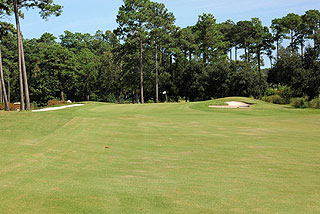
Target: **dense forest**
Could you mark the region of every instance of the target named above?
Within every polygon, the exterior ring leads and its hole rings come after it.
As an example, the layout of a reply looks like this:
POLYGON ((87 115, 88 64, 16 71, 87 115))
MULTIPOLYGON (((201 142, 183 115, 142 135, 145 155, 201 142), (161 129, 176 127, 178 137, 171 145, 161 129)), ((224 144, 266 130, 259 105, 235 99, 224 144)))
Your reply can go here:
POLYGON ((263 26, 258 17, 234 23, 231 19, 218 24, 213 14, 201 14, 194 25, 183 28, 176 26, 174 14, 168 11, 164 4, 145 0, 124 0, 116 18, 118 26, 115 30, 98 31, 93 35, 85 33, 75 33, 68 31, 57 37, 49 33, 44 33, 40 38, 24 39, 20 30, 19 18, 23 17, 21 8, 39 8, 41 18, 46 18, 52 15, 60 15, 63 7, 54 4, 52 0, 0 0, 0 13, 2 21, 7 16, 16 16, 16 27, 5 22, 0 22, 0 64, 1 68, 0 95, 0 102, 16 102, 27 103, 20 110, 30 109, 30 103, 36 106, 46 105, 48 101, 54 99, 78 101, 129 102, 136 103, 185 100, 194 101, 231 96, 252 96, 256 98, 273 95, 280 90, 287 94, 283 97, 306 97, 310 100, 319 96, 320 88, 320 11, 310 10, 301 15, 291 13, 281 18, 275 18, 270 26, 263 26), (267 58, 272 68, 263 68, 267 58))

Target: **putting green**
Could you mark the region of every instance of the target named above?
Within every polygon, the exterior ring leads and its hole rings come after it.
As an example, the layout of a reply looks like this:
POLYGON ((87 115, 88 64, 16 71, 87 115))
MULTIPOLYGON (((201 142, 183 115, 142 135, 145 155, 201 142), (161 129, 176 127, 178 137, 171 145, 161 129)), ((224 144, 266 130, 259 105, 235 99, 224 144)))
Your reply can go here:
POLYGON ((309 109, 293 109, 287 106, 274 105, 246 98, 230 98, 214 101, 191 103, 131 105, 120 105, 97 103, 51 112, 30 113, 0 112, 1 129, 0 142, 0 213, 138 213, 269 213, 320 213, 320 111, 309 109), (247 109, 214 109, 207 106, 221 104, 227 101, 241 101, 254 104, 247 109))

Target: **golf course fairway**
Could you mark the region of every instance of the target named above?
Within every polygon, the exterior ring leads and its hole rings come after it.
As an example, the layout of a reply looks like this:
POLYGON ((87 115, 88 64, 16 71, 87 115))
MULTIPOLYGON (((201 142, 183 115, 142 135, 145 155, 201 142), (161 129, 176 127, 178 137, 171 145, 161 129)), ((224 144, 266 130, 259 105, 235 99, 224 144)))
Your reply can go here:
POLYGON ((225 98, 218 100, 190 103, 149 104, 139 105, 127 104, 123 105, 99 103, 89 103, 83 106, 48 112, 0 112, 1 131, 0 138, 0 213, 38 214, 75 213, 127 214, 138 213, 180 214, 255 213, 320 213, 320 110, 306 109, 294 109, 289 106, 275 105, 247 98, 225 98), (221 104, 226 101, 241 101, 253 104, 248 109, 216 109, 207 106, 221 104))

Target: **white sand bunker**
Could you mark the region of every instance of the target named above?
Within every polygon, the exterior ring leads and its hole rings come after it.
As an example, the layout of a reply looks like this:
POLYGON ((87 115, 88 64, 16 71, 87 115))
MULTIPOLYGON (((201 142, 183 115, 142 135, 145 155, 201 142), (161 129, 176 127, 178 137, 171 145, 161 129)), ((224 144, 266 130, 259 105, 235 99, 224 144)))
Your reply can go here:
POLYGON ((50 111, 63 109, 73 107, 82 106, 85 104, 72 104, 74 105, 69 105, 57 107, 43 108, 45 109, 32 110, 32 112, 41 112, 50 111))
POLYGON ((248 108, 250 105, 246 103, 242 102, 235 101, 231 101, 229 102, 224 102, 228 105, 211 105, 208 107, 215 108, 248 108))

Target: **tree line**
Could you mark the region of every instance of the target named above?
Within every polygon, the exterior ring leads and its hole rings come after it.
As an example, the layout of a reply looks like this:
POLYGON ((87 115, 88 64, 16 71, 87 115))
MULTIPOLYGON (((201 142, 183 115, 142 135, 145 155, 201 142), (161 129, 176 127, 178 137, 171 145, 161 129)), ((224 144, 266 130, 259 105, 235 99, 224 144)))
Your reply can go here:
MULTIPOLYGON (((145 0, 124 0, 116 18, 118 26, 114 31, 98 31, 94 34, 65 32, 57 38, 49 33, 44 33, 40 38, 22 39, 19 27, 15 28, 7 23, 1 21, 1 43, 3 71, 0 94, 0 99, 8 102, 28 100, 26 91, 30 91, 30 100, 38 105, 44 105, 51 99, 87 100, 113 102, 121 102, 125 100, 135 103, 184 100, 193 101, 230 96, 252 96, 259 98, 266 94, 267 88, 285 85, 293 89, 294 96, 308 96, 312 98, 319 96, 320 78, 319 54, 320 50, 320 11, 311 9, 301 16, 291 13, 281 18, 274 18, 270 27, 264 26, 258 17, 250 20, 234 22, 229 20, 218 24, 213 14, 201 14, 194 25, 183 28, 176 26, 174 14, 168 11, 164 4, 145 0), (271 69, 262 69, 264 62, 265 55, 271 63, 271 69), (286 47, 284 41, 288 41, 286 47)), ((19 9, 23 7, 38 7, 43 18, 53 15, 61 15, 62 7, 48 0, 38 1, 5 1, 1 0, 0 5, 2 17, 15 13, 17 19, 22 15, 19 9), (12 3, 18 2, 16 9, 12 3)))
MULTIPOLYGON (((53 0, 0 0, 0 16, 1 20, 4 16, 9 16, 13 15, 15 19, 16 25, 16 29, 10 24, 4 22, 0 22, 1 29, 0 32, 0 36, 1 44, 3 39, 8 36, 8 32, 15 33, 16 37, 17 45, 16 49, 18 54, 18 65, 19 77, 20 99, 20 110, 30 110, 31 108, 30 104, 29 87, 28 83, 26 66, 24 50, 23 41, 21 32, 20 27, 20 17, 23 17, 24 15, 21 11, 22 8, 29 9, 37 8, 41 11, 39 13, 42 18, 46 18, 53 14, 57 16, 61 14, 62 10, 62 7, 53 3, 53 0)), ((4 100, 5 106, 5 110, 10 110, 9 108, 10 96, 7 95, 6 90, 6 86, 4 80, 4 75, 3 70, 1 48, 0 50, 0 79, 1 77, 0 86, 0 102, 4 100)))

